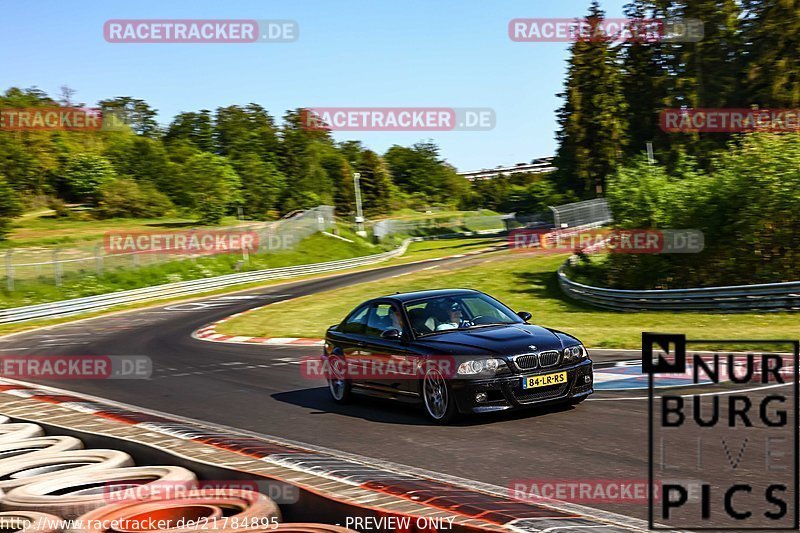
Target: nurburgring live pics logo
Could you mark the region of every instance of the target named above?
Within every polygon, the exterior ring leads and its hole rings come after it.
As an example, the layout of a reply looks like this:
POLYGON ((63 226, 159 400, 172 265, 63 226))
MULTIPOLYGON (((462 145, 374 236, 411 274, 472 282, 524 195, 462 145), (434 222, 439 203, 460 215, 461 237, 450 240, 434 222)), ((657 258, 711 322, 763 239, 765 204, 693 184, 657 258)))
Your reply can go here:
POLYGON ((798 412, 798 363, 800 359, 800 342, 783 340, 687 340, 685 335, 644 332, 642 336, 642 372, 648 375, 649 421, 648 439, 649 495, 648 518, 650 529, 731 530, 797 530, 799 525, 798 438, 800 419, 798 412), (763 353, 714 351, 689 353, 686 346, 693 344, 720 346, 726 350, 733 346, 791 347, 791 353, 767 350, 763 353), (680 389, 661 389, 659 397, 654 394, 655 377, 668 378, 677 374, 688 382, 680 389), (653 497, 656 484, 660 486, 660 502, 653 497))

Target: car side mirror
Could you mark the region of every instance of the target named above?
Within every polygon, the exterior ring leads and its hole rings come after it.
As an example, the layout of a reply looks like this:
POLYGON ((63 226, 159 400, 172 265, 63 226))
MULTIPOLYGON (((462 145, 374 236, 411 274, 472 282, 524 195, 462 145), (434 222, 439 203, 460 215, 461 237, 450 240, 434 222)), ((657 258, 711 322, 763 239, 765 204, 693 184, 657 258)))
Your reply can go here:
POLYGON ((532 314, 526 311, 521 311, 517 312, 517 314, 520 318, 526 322, 532 318, 532 314))
POLYGON ((402 335, 400 331, 399 330, 394 328, 391 328, 386 330, 381 333, 381 337, 384 339, 400 339, 402 335))

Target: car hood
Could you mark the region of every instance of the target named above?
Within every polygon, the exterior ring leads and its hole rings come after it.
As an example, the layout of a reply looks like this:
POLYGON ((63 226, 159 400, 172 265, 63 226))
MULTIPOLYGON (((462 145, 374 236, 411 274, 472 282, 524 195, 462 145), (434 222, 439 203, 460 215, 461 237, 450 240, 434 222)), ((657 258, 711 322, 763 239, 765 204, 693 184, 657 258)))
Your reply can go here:
POLYGON ((469 355, 480 354, 511 355, 547 350, 559 350, 568 345, 578 343, 577 339, 561 332, 539 326, 523 324, 511 324, 513 325, 494 326, 482 328, 447 331, 418 339, 417 344, 436 352, 454 355, 469 355))

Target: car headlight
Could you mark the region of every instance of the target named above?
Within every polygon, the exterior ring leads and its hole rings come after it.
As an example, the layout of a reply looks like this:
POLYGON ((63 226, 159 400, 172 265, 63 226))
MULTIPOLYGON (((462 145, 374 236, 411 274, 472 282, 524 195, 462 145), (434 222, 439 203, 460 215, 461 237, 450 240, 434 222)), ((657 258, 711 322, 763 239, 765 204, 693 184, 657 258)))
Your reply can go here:
POLYGON ((588 353, 584 346, 579 344, 579 345, 568 347, 563 350, 563 360, 565 363, 576 362, 580 361, 588 357, 588 353))
POLYGON ((458 365, 457 372, 458 375, 476 375, 480 374, 493 375, 506 364, 503 360, 492 358, 486 359, 464 361, 458 365))

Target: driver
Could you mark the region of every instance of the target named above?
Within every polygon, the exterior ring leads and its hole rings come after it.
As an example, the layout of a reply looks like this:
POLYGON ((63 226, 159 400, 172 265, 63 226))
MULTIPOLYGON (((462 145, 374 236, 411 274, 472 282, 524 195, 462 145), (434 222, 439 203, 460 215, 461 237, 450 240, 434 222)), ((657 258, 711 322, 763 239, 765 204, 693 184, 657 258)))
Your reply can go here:
POLYGON ((445 303, 445 308, 447 312, 447 320, 437 325, 436 330, 437 331, 456 329, 463 326, 466 322, 462 319, 463 315, 463 311, 460 304, 456 301, 453 301, 445 303))

